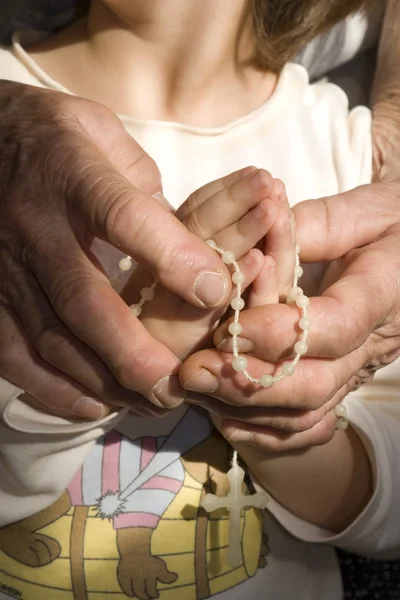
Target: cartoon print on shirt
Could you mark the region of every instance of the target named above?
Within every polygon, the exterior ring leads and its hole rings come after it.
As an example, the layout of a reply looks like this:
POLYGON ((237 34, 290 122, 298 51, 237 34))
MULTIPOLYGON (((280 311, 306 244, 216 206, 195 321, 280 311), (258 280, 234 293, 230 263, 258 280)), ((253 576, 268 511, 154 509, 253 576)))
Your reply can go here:
POLYGON ((231 570, 226 561, 228 537, 228 515, 224 509, 209 515, 200 507, 201 498, 208 492, 224 495, 228 491, 229 446, 211 426, 209 420, 190 408, 166 436, 145 436, 131 440, 116 431, 109 432, 96 445, 62 496, 49 508, 16 524, 0 529, 0 549, 9 559, 10 582, 14 581, 12 575, 18 573, 16 580, 27 599, 43 597, 42 583, 47 588, 64 589, 63 599, 85 600, 100 587, 104 587, 103 593, 113 591, 113 598, 133 597, 142 600, 170 598, 199 600, 236 586, 256 573, 257 569, 266 565, 265 556, 268 551, 262 532, 263 522, 261 512, 255 509, 244 510, 242 537, 243 563, 239 569, 231 570), (57 562, 67 558, 70 564, 66 585, 61 587, 57 562), (102 555, 103 560, 90 560, 92 554, 102 555), (48 570, 43 578, 37 576, 40 569, 48 570), (21 588, 21 572, 26 587, 21 588), (18 569, 11 563, 11 559, 20 565, 18 569))

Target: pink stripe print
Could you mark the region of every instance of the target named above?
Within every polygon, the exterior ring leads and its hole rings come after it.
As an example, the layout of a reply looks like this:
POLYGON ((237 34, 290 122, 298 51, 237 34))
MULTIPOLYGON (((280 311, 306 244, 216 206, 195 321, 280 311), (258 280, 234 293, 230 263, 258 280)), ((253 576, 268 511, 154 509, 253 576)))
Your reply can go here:
POLYGON ((176 494, 181 488, 182 482, 178 480, 163 476, 154 476, 143 484, 140 489, 156 489, 164 491, 168 491, 172 492, 176 494))
POLYGON ((113 524, 115 529, 119 529, 133 527, 147 527, 153 529, 155 529, 160 519, 160 517, 156 515, 148 513, 134 512, 136 513, 123 513, 116 516, 113 520, 113 524))
POLYGON ((141 441, 141 456, 140 471, 143 471, 147 466, 156 453, 157 449, 157 439, 153 437, 143 437, 141 441))
POLYGON ((103 460, 102 467, 102 494, 109 492, 118 492, 120 487, 119 480, 119 461, 121 441, 121 435, 117 432, 113 430, 107 434, 104 440, 103 460))

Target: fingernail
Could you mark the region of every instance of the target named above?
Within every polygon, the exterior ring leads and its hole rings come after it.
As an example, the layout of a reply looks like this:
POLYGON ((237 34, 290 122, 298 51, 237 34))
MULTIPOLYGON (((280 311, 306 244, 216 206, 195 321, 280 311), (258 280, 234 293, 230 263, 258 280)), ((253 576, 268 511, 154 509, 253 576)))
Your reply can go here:
POLYGON ((268 178, 266 174, 262 171, 258 171, 249 177, 248 183, 251 186, 253 190, 257 191, 264 187, 268 184, 268 178))
POLYGON ((103 403, 90 397, 83 396, 76 400, 72 408, 73 412, 84 418, 94 420, 98 420, 104 417, 108 414, 109 410, 103 403))
MULTIPOLYGON (((253 350, 253 345, 251 341, 245 338, 237 337, 237 341, 238 347, 239 352, 247 353, 253 350)), ((217 350, 224 351, 229 350, 227 349, 232 349, 232 338, 233 337, 229 336, 220 341, 216 346, 217 350)))
POLYGON ((218 381, 216 377, 206 369, 202 368, 194 374, 188 379, 184 382, 183 387, 187 390, 200 392, 205 393, 211 393, 215 392, 218 388, 218 381))
POLYGON ((258 220, 263 218, 268 214, 270 207, 267 201, 263 199, 256 207, 252 212, 251 214, 253 218, 258 220))
POLYGON ((220 305, 227 295, 228 283, 225 277, 222 273, 214 272, 203 272, 196 279, 193 290, 195 295, 201 304, 206 307, 212 308, 220 305))
POLYGON ((247 266, 252 266, 257 258, 259 251, 255 249, 252 249, 247 253, 243 259, 243 264, 245 264, 247 266))
POLYGON ((169 375, 157 381, 151 392, 151 397, 156 405, 163 408, 174 408, 183 402, 185 398, 185 391, 180 383, 177 375, 169 375))

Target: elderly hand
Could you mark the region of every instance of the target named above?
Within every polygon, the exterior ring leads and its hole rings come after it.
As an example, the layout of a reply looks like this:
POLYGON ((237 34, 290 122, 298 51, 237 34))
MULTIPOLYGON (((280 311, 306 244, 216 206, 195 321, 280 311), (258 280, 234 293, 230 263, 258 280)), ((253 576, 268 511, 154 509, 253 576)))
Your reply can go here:
POLYGON ((130 255, 158 278, 163 285, 197 306, 217 306, 225 302, 230 293, 229 274, 217 255, 150 195, 161 190, 160 175, 155 164, 125 131, 117 118, 103 106, 63 94, 10 82, 0 82, 0 375, 26 391, 52 412, 97 419, 107 411, 105 403, 130 407, 140 414, 157 413, 182 401, 183 393, 175 374, 181 363, 174 354, 150 336, 112 287, 90 252, 90 246, 94 236, 102 238, 130 255), (150 400, 138 399, 135 390, 150 400))
MULTIPOLYGON (((210 395, 201 402, 211 413, 225 437, 232 441, 244 441, 266 450, 275 451, 296 449, 327 442, 334 434, 335 420, 332 410, 341 399, 358 386, 372 377, 375 370, 394 360, 400 353, 400 285, 398 275, 400 271, 400 234, 399 187, 395 183, 363 186, 340 196, 302 202, 294 208, 303 262, 332 261, 322 283, 321 296, 311 298, 309 312, 312 325, 308 340, 308 354, 298 363, 295 374, 267 389, 252 386, 230 368, 231 356, 214 350, 204 350, 188 358, 181 368, 180 377, 183 387, 210 395)), ((294 305, 266 305, 241 312, 242 350, 250 353, 248 371, 257 376, 276 365, 260 362, 275 363, 292 355, 297 333, 298 310, 294 305)), ((215 332, 214 340, 217 347, 227 337, 228 321, 215 332)))

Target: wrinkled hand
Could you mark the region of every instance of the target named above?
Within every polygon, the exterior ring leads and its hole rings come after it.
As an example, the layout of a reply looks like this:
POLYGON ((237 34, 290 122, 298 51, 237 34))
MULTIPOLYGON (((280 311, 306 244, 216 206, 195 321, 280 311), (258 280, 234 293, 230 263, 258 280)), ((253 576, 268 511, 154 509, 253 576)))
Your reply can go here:
MULTIPOLYGON (((395 183, 367 185, 334 197, 300 203, 294 208, 302 262, 333 261, 323 279, 319 297, 311 298, 309 313, 312 325, 308 341, 308 354, 298 365, 294 375, 267 389, 254 388, 230 367, 231 356, 214 350, 204 350, 190 357, 182 366, 180 376, 183 386, 212 396, 204 406, 219 420, 219 427, 228 440, 246 442, 267 450, 278 451, 307 447, 328 441, 334 433, 333 407, 352 390, 371 378, 375 370, 391 362, 400 355, 400 237, 399 186, 395 183), (207 378, 196 386, 194 376, 201 371, 207 378)), ((297 338, 298 309, 294 306, 280 304, 245 310, 241 315, 243 350, 250 352, 248 370, 257 377, 269 368, 272 373, 278 361, 293 355, 293 346, 297 338)), ((218 346, 227 334, 228 321, 215 332, 214 341, 218 346)))
POLYGON ((162 284, 197 306, 217 306, 225 302, 230 292, 229 274, 217 255, 182 225, 171 213, 150 195, 161 190, 160 175, 155 164, 125 131, 118 119, 108 110, 97 104, 59 93, 10 82, 0 83, 0 374, 29 393, 52 412, 98 418, 107 411, 103 403, 130 407, 140 414, 157 413, 181 401, 183 396, 177 377, 165 378, 179 368, 180 362, 174 354, 150 336, 115 291, 89 251, 94 236, 102 238, 130 255, 158 278, 162 284), (133 389, 151 400, 139 399, 133 389), (211 272, 212 286, 207 284, 207 274, 211 272))

